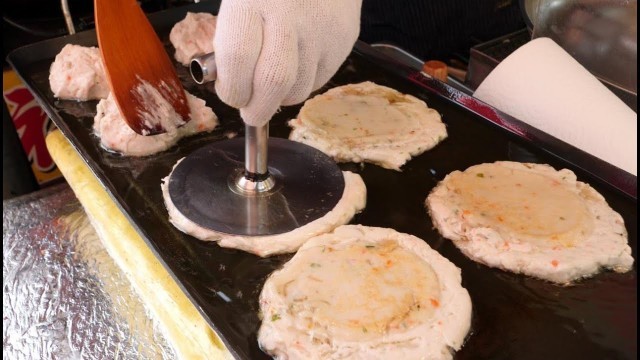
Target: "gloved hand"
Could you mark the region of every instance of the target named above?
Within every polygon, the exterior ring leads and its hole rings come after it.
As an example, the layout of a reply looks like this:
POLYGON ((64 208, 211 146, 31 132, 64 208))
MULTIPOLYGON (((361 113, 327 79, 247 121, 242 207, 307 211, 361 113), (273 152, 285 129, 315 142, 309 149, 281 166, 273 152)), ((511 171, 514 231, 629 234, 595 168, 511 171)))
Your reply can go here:
POLYGON ((224 0, 219 11, 214 42, 217 69, 216 92, 223 102, 240 110, 241 116, 245 123, 252 126, 262 126, 268 122, 281 105, 291 105, 304 101, 311 92, 321 87, 333 76, 350 52, 359 34, 360 26, 360 13, 362 0, 224 0))

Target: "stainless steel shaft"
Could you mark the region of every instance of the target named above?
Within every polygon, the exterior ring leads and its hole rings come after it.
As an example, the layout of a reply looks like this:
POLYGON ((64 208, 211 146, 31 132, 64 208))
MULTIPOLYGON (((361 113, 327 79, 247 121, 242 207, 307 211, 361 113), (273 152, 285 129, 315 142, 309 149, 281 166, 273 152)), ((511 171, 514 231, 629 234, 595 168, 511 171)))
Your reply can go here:
POLYGON ((235 181, 236 187, 243 192, 249 194, 254 194, 261 193, 271 190, 275 185, 274 178, 269 174, 267 162, 268 158, 268 124, 258 127, 245 125, 245 171, 235 181))

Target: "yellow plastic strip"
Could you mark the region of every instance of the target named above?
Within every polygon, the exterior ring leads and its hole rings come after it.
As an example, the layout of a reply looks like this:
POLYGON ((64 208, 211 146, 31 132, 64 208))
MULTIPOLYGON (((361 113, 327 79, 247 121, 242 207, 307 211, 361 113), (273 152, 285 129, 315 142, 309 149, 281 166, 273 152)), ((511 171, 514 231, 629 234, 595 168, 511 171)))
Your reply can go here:
POLYGON ((57 130, 49 134, 46 139, 47 146, 51 155, 82 205, 107 251, 127 277, 152 316, 159 324, 160 328, 180 359, 230 359, 232 356, 218 337, 149 248, 95 177, 88 167, 61 132, 57 130))

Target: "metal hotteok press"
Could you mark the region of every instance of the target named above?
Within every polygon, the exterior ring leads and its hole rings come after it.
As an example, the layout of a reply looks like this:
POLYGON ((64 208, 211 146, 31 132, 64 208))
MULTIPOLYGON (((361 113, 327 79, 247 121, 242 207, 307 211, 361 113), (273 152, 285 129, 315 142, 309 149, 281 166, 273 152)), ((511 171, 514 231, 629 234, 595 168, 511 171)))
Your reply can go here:
MULTIPOLYGON (((219 232, 233 235, 262 236, 285 233, 318 219, 333 209, 342 196, 345 184, 342 172, 332 159, 318 150, 305 144, 279 138, 268 138, 268 124, 260 127, 245 126, 245 137, 214 142, 195 151, 183 159, 175 168, 169 180, 169 194, 174 205, 187 218, 202 227, 219 232)), ((190 68, 192 77, 199 84, 216 79, 215 60, 212 53, 192 59, 190 68)))

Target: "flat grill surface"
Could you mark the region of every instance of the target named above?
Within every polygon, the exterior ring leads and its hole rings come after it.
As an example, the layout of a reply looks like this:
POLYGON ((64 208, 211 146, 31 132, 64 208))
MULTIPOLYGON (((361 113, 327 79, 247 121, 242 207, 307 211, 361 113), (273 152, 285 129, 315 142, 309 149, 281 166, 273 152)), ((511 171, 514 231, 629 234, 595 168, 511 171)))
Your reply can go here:
MULTIPOLYGON (((372 60, 366 45, 358 44, 338 73, 320 92, 339 85, 364 81, 372 81, 416 96, 441 113, 449 134, 448 138, 433 149, 411 160, 398 172, 372 165, 340 164, 342 169, 360 173, 367 187, 367 208, 353 219, 354 224, 391 228, 423 238, 429 245, 462 269, 463 286, 468 289, 473 303, 472 333, 454 359, 635 359, 637 355, 637 267, 625 274, 605 272, 568 288, 491 268, 472 262, 436 231, 424 207, 424 200, 432 188, 450 172, 477 164, 502 160, 548 163, 557 169, 568 168, 576 172, 580 181, 588 182, 604 195, 611 207, 623 215, 635 259, 637 239, 637 201, 562 158, 501 127, 427 86, 398 75, 392 64, 386 66, 372 60)), ((214 132, 181 140, 177 146, 165 152, 145 158, 129 158, 110 153, 101 148, 92 128, 97 102, 60 101, 54 98, 48 83, 49 68, 54 57, 66 43, 96 46, 95 33, 91 31, 34 44, 10 54, 9 60, 23 78, 47 113, 70 140, 95 174, 162 262, 237 358, 268 358, 258 347, 256 335, 260 322, 258 315, 258 295, 267 276, 289 259, 291 255, 263 258, 199 241, 178 231, 168 221, 160 190, 160 180, 168 174, 176 161, 208 143, 225 139, 232 133, 242 135, 243 124, 237 111, 223 104, 215 95, 213 84, 197 85, 189 77, 187 68, 175 63, 179 75, 187 91, 204 99, 219 117, 221 124, 214 132)), ((168 40, 170 28, 189 11, 206 11, 217 13, 217 5, 206 2, 151 15, 151 20, 172 56, 174 51, 168 40)), ((285 121, 296 117, 299 106, 284 107, 270 123, 270 136, 286 138, 290 131, 285 121)))

